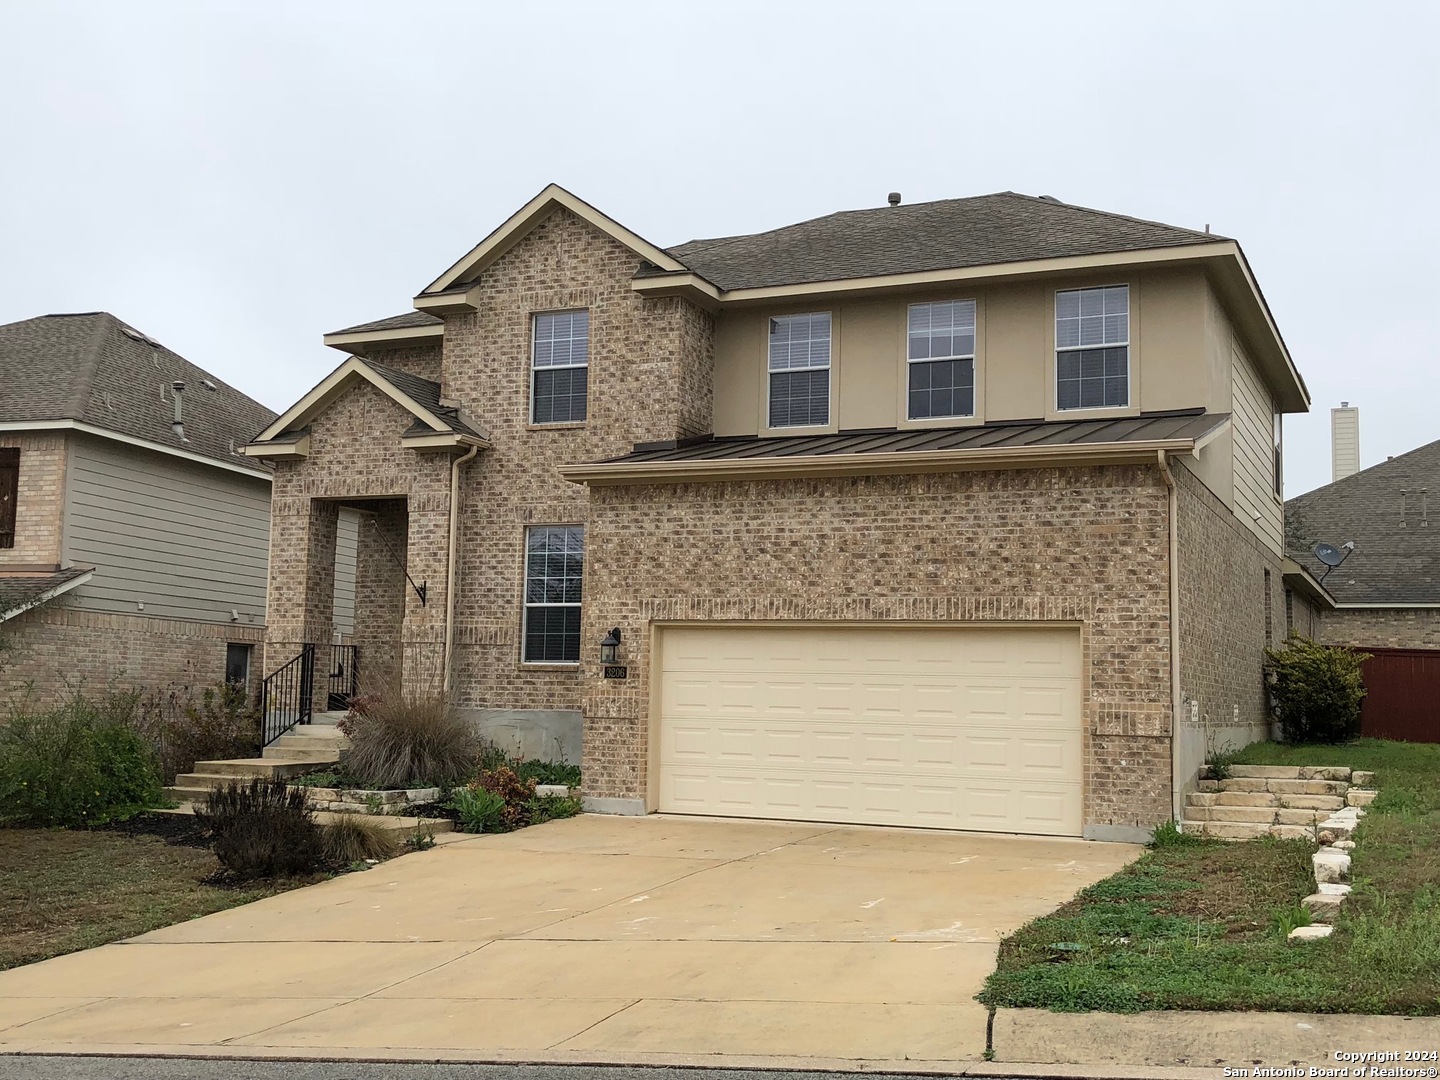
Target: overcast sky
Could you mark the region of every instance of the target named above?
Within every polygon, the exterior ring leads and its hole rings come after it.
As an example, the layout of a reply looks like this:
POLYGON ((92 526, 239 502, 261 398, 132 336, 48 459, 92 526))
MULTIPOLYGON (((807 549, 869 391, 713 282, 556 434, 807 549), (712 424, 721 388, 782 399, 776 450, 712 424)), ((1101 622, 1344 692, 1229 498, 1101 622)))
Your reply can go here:
POLYGON ((1310 415, 1287 418, 1287 495, 1329 482, 1329 408, 1344 398, 1359 405, 1365 466, 1440 437, 1434 394, 1440 335, 1440 139, 1440 6, 1428 2, 946 3, 580 3, 148 2, 0 2, 0 323, 49 312, 108 310, 279 411, 343 358, 319 343, 322 332, 409 310, 411 296, 553 179, 657 244, 771 228, 842 209, 881 205, 891 189, 912 202, 1013 189, 1239 238, 1314 398, 1310 415))

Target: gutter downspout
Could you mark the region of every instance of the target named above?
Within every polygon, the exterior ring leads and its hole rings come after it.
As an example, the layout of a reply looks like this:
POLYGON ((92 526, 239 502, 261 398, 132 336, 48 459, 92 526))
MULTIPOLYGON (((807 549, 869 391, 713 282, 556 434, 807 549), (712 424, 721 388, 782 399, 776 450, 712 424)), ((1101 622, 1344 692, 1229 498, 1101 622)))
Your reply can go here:
POLYGON ((452 461, 449 513, 446 610, 443 655, 443 690, 448 698, 451 686, 453 639, 457 588, 459 493, 459 483, 460 467, 478 454, 480 447, 475 444, 468 452, 452 461))
POLYGON ((1180 759, 1182 711, 1180 666, 1178 554, 1178 492, 1177 485, 1164 449, 1157 450, 1158 466, 1168 492, 1168 548, 1170 659, 1170 672, 1172 707, 1171 742, 1171 777, 1172 819, 1178 823, 1182 817, 1180 801, 1182 782, 1180 774, 1180 759))

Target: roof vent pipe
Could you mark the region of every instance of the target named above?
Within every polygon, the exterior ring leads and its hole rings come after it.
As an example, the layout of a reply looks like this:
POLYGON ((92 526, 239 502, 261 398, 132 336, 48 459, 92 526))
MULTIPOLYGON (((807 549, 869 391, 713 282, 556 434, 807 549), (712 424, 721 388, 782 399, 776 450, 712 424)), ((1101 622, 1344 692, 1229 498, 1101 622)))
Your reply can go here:
POLYGON ((897 206, 901 204, 902 197, 900 192, 890 192, 887 197, 887 200, 890 206, 897 206))
POLYGON ((179 441, 186 441, 185 436, 182 415, 182 405, 183 393, 186 387, 185 381, 180 380, 174 380, 171 385, 174 408, 172 430, 179 441))

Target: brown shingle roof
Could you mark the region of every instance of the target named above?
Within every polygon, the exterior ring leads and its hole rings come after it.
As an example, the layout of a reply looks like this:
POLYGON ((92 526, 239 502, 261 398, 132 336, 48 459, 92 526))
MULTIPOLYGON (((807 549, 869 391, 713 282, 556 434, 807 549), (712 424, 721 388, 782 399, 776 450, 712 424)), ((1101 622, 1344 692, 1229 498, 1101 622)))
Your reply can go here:
POLYGON ((329 332, 334 335, 402 329, 420 328, 443 324, 443 319, 423 311, 411 311, 397 315, 352 326, 329 332))
MULTIPOLYGON (((842 212, 757 234, 691 241, 669 249, 668 253, 723 290, 732 290, 989 265, 1037 259, 1098 254, 1207 243, 1228 238, 1007 191, 983 196, 842 212)), ((641 277, 662 272, 647 267, 641 277)))

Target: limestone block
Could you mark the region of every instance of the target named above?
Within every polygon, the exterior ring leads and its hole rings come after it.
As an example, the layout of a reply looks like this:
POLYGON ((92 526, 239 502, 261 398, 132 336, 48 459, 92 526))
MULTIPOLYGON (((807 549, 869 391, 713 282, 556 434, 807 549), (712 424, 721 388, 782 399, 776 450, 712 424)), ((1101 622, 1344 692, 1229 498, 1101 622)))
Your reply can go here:
POLYGON ((1375 790, 1352 788, 1346 794, 1347 805, 1354 807, 1362 807, 1369 806, 1374 800, 1377 794, 1375 790))
POLYGON ((1373 788, 1375 781, 1375 773, 1372 771, 1361 771, 1357 770, 1351 774, 1350 781, 1354 787, 1363 788, 1373 788))
POLYGON ((1220 797, 1219 793, 1197 792, 1189 793, 1187 797, 1187 803, 1192 807, 1197 806, 1204 807, 1213 806, 1220 797))
POLYGON ((1320 924, 1312 924, 1312 925, 1294 928, 1288 935, 1288 940, 1295 943, 1303 943, 1321 940, 1329 936, 1334 931, 1332 926, 1320 924))
POLYGON ((1338 916, 1343 902, 1343 897, 1329 894, 1317 893, 1304 898, 1301 903, 1310 913, 1313 919, 1329 922, 1338 916))
POLYGON ((1312 857, 1312 861, 1315 878, 1318 884, 1343 882, 1348 879, 1351 859, 1347 853, 1330 848, 1316 852, 1312 857))
POLYGON ((537 785, 536 789, 536 795, 540 797, 557 797, 564 798, 570 795, 570 788, 566 785, 551 784, 553 785, 537 785))
POLYGON ((1299 771, 1299 778, 1310 780, 1350 781, 1352 777, 1352 770, 1345 767, 1302 767, 1299 771))
POLYGON ((1229 768, 1229 776, 1233 778, 1295 779, 1308 778, 1303 776, 1301 768, 1285 766, 1252 766, 1236 765, 1229 768))

